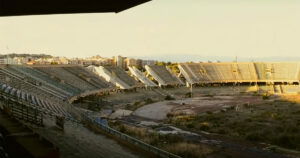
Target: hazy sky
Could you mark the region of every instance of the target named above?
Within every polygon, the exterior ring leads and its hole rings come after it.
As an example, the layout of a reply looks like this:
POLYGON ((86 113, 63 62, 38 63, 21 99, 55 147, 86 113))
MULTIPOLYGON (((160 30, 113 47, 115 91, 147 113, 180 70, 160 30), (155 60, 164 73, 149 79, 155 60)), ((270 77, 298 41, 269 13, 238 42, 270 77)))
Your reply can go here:
POLYGON ((26 16, 16 17, 0 17, 0 53, 47 53, 53 55, 65 56, 70 57, 74 56, 83 57, 97 54, 108 57, 119 54, 125 56, 148 56, 190 54, 208 56, 228 56, 251 57, 276 56, 300 56, 300 0, 153 0, 153 1, 136 7, 117 14, 112 13, 60 15, 26 16))

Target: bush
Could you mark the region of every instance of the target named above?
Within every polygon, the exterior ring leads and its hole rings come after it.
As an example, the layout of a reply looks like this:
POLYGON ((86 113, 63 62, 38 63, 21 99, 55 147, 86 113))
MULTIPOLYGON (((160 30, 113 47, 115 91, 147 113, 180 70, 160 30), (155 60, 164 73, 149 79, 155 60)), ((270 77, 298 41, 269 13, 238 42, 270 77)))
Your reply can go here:
POLYGON ((137 101, 132 105, 137 106, 141 103, 138 101, 137 101))
POLYGON ((268 94, 263 94, 262 97, 263 100, 266 100, 270 98, 270 95, 268 94))
POLYGON ((120 128, 119 131, 123 133, 127 132, 126 131, 126 129, 124 125, 122 125, 118 128, 120 128))
POLYGON ((169 118, 174 117, 174 114, 170 113, 167 113, 167 117, 169 118))
POLYGON ((185 126, 188 128, 194 128, 196 126, 192 123, 189 123, 185 126))
POLYGON ((210 115, 213 113, 210 111, 205 112, 210 115))
POLYGON ((215 96, 211 94, 208 94, 204 95, 204 97, 213 97, 215 96))
POLYGON ((200 158, 204 157, 208 154, 212 153, 214 151, 212 150, 206 146, 198 144, 187 143, 185 142, 180 142, 180 143, 168 145, 165 149, 170 152, 180 156, 184 158, 200 158))
POLYGON ((165 98, 165 100, 176 100, 174 98, 169 95, 168 94, 165 98))
POLYGON ((246 121, 244 122, 250 122, 254 121, 250 118, 248 118, 244 120, 246 121))
POLYGON ((296 146, 294 140, 295 140, 293 136, 294 135, 286 134, 285 133, 280 135, 277 137, 278 138, 274 140, 274 143, 278 145, 283 147, 290 148, 294 149, 296 146))
POLYGON ((210 124, 207 122, 204 122, 200 123, 199 129, 204 131, 208 131, 210 128, 210 124))
POLYGON ((263 139, 260 133, 256 132, 252 132, 254 133, 249 133, 246 135, 246 139, 250 141, 259 141, 263 139))
POLYGON ((192 93, 190 92, 189 92, 185 94, 186 99, 187 98, 191 98, 192 97, 192 93))
POLYGON ((151 99, 151 98, 147 98, 145 101, 146 104, 150 104, 155 102, 151 99))

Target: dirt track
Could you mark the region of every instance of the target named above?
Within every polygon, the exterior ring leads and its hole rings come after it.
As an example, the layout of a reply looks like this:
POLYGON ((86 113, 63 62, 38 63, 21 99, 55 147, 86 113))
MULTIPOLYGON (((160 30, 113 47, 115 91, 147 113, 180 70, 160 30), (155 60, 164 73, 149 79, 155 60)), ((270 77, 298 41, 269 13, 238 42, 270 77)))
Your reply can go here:
POLYGON ((256 103, 262 101, 261 97, 251 96, 219 96, 209 97, 201 96, 203 97, 188 98, 188 99, 169 101, 164 101, 151 104, 142 107, 136 110, 133 114, 133 115, 146 118, 148 119, 157 120, 163 120, 167 118, 167 114, 171 112, 174 113, 178 113, 197 114, 208 111, 214 111, 222 109, 222 107, 227 106, 232 106, 239 105, 247 103, 251 104, 252 103, 256 103))

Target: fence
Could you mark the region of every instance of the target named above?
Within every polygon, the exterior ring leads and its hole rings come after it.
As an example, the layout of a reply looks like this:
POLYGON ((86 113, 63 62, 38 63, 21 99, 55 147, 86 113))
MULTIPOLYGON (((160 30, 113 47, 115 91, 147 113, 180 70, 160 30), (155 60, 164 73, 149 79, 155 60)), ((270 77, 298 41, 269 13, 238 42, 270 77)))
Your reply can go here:
POLYGON ((180 156, 176 155, 160 149, 158 148, 143 142, 137 139, 125 134, 114 129, 108 126, 101 123, 95 119, 91 117, 87 114, 83 114, 82 117, 84 120, 89 122, 95 125, 103 131, 118 138, 145 150, 149 152, 153 153, 159 157, 164 158, 181 158, 180 156))
MULTIPOLYGON (((20 98, 15 95, 13 95, 4 91, 0 89, 0 104, 0 109, 4 110, 5 109, 7 113, 18 119, 32 123, 38 125, 43 125, 43 116, 46 115, 51 118, 63 117, 64 120, 71 121, 75 123, 79 123, 81 122, 75 119, 70 115, 67 115, 63 116, 60 114, 58 114, 52 110, 50 110, 40 106, 38 106, 22 98, 20 98)), ((69 110, 71 106, 71 105, 67 104, 63 104, 62 106, 66 106, 69 110)))
POLYGON ((7 108, 9 109, 9 113, 14 117, 17 119, 21 119, 20 120, 36 124, 37 125, 43 125, 43 117, 42 112, 35 108, 23 105, 24 104, 13 103, 12 101, 7 108))
POLYGON ((17 98, 5 93, 1 91, 0 90, 1 102, 3 106, 2 108, 10 115, 17 119, 35 124, 40 126, 43 125, 43 112, 38 109, 32 106, 28 106, 26 103, 21 100, 18 100, 17 98))

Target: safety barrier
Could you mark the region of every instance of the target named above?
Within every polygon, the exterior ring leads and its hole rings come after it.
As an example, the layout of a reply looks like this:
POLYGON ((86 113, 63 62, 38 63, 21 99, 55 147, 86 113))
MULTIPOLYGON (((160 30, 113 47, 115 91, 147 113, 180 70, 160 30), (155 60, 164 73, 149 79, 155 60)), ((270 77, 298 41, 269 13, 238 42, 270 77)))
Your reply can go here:
POLYGON ((106 125, 101 123, 95 119, 91 117, 87 114, 83 114, 82 118, 86 121, 87 121, 95 125, 100 129, 108 134, 112 135, 118 138, 136 146, 154 154, 162 158, 181 158, 180 156, 176 155, 160 149, 158 148, 141 141, 128 135, 114 129, 106 125))
POLYGON ((49 117, 54 118, 63 116, 65 120, 70 121, 77 123, 79 123, 79 121, 75 120, 70 114, 66 115, 62 115, 45 108, 36 106, 30 102, 9 93, 7 93, 2 90, 0 90, 0 110, 4 110, 17 119, 28 122, 33 123, 37 125, 43 125, 43 116, 44 114, 48 116, 49 117))
POLYGON ((27 106, 29 105, 24 102, 15 100, 17 99, 1 91, 0 92, 1 103, 2 105, 1 110, 3 110, 7 112, 10 115, 17 119, 19 119, 23 121, 28 122, 41 126, 43 123, 43 114, 38 108, 31 106, 27 106))

